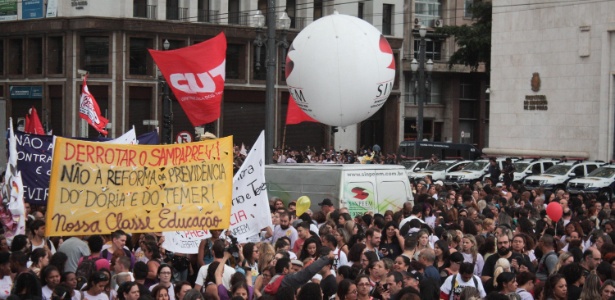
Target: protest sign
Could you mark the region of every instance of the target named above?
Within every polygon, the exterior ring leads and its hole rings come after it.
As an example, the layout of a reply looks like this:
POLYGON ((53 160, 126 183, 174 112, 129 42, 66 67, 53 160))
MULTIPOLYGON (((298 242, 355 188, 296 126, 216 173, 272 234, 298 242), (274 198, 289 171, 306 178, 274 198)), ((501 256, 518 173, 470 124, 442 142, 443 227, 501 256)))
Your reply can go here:
POLYGON ((229 231, 242 243, 249 241, 252 236, 259 234, 261 229, 268 226, 272 226, 272 223, 265 180, 265 171, 264 162, 265 156, 264 131, 262 131, 259 137, 246 158, 241 167, 235 175, 233 179, 232 207, 229 231))
POLYGON ((46 224, 46 236, 55 236, 107 234, 120 229, 130 233, 212 229, 228 228, 231 207, 232 169, 232 137, 185 144, 152 146, 97 143, 55 137, 54 149, 46 224))
POLYGON ((200 242, 204 239, 210 238, 213 235, 207 230, 193 230, 189 231, 179 231, 163 232, 164 240, 162 246, 165 250, 178 253, 191 254, 197 254, 200 242))
MULTIPOLYGON (((35 205, 46 205, 48 196, 53 150, 53 135, 43 135, 27 134, 16 130, 15 137, 17 152, 18 168, 21 172, 24 186, 24 198, 26 202, 35 205)), ((136 134, 134 128, 117 138, 110 140, 104 140, 105 143, 120 144, 133 144, 137 143, 136 134)))

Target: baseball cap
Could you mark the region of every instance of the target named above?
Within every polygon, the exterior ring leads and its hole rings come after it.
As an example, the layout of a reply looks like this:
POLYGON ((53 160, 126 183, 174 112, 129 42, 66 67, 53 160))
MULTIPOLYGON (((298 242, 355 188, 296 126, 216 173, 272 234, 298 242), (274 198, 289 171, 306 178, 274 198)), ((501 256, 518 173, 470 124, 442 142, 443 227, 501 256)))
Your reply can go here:
POLYGON ((295 260, 291 260, 291 264, 294 265, 302 267, 304 266, 303 262, 299 261, 301 260, 293 259, 295 260))
POLYGON ((323 206, 325 205, 329 206, 333 206, 333 204, 331 200, 327 198, 324 198, 322 202, 318 203, 319 206, 323 206))
POLYGON ((403 271, 402 274, 404 278, 412 278, 418 281, 421 281, 423 278, 422 274, 419 272, 415 270, 413 270, 409 272, 403 271))
POLYGON ((437 180, 439 181, 434 182, 434 186, 435 185, 443 186, 444 185, 442 181, 441 180, 437 180))

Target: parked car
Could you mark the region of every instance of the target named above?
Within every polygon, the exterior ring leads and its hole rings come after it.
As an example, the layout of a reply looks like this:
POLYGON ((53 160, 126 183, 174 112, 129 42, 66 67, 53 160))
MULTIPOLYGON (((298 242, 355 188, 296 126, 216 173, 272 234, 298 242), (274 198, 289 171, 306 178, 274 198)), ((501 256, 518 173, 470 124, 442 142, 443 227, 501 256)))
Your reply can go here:
POLYGON ((569 180, 567 187, 567 191, 571 194, 597 194, 606 197, 610 201, 615 190, 615 165, 611 164, 607 164, 593 171, 585 177, 569 180))
MULTIPOLYGON (((448 172, 445 177, 444 184, 448 186, 454 186, 458 187, 462 185, 473 185, 478 181, 482 181, 486 174, 488 176, 489 165, 489 159, 480 159, 468 164, 461 170, 453 172, 448 172)), ((496 162, 499 166, 501 171, 504 167, 503 165, 507 157, 500 157, 496 158, 496 162)), ((514 163, 519 158, 511 158, 514 163)))
POLYGON ((566 188, 567 183, 572 179, 577 178, 584 177, 604 164, 604 162, 598 161, 569 161, 565 162, 562 162, 553 166, 540 175, 535 175, 527 177, 524 181, 524 185, 526 189, 531 190, 541 188, 554 191, 566 188))
POLYGON ((539 175, 543 173, 548 169, 561 161, 559 159, 543 158, 525 158, 515 161, 514 164, 515 170, 514 175, 513 182, 523 183, 524 179, 532 175, 539 175))
POLYGON ((431 165, 422 171, 413 173, 409 177, 412 182, 412 180, 417 181, 423 179, 427 175, 431 175, 433 181, 444 180, 446 173, 460 170, 466 165, 472 162, 471 160, 442 160, 437 163, 431 165))
POLYGON ((406 168, 406 172, 409 178, 411 174, 425 170, 430 164, 430 160, 419 159, 421 160, 414 159, 410 159, 412 160, 405 160, 401 161, 401 165, 402 165, 406 168))

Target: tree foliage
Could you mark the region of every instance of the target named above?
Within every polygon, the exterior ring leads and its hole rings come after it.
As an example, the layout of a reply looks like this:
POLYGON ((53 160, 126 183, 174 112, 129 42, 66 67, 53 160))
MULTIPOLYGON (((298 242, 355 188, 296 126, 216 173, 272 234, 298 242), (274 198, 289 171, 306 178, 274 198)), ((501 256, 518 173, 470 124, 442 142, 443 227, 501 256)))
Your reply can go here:
POLYGON ((459 48, 451 57, 449 61, 449 68, 456 64, 462 64, 471 67, 472 71, 476 71, 482 61, 486 67, 486 72, 490 72, 491 46, 492 6, 491 1, 475 1, 471 7, 473 24, 469 25, 455 26, 445 26, 436 30, 436 33, 454 37, 459 48))

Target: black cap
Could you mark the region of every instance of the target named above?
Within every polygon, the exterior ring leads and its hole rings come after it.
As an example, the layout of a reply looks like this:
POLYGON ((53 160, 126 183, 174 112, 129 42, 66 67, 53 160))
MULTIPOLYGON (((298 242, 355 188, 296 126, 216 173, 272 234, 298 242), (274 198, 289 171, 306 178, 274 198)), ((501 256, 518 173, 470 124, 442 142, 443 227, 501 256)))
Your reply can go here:
POLYGON ((322 202, 318 203, 319 206, 323 206, 325 205, 329 206, 333 206, 333 204, 331 200, 327 198, 325 198, 322 202))
POLYGON ((419 271, 413 270, 407 273, 410 278, 414 278, 416 281, 420 281, 424 278, 423 277, 419 271))

